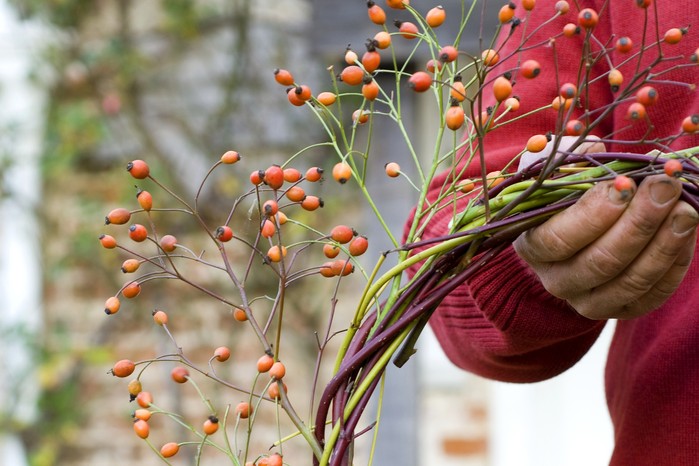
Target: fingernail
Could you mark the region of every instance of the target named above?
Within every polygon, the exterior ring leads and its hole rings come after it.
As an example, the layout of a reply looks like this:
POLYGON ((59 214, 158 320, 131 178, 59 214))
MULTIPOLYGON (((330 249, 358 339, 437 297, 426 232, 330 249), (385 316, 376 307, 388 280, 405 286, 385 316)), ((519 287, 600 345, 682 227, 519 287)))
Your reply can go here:
POLYGON ((699 216, 695 214, 690 215, 679 215, 674 218, 672 224, 672 230, 675 234, 679 235, 683 235, 696 228, 699 223, 699 216))
POLYGON ((677 189, 674 184, 668 180, 664 180, 660 180, 654 181, 650 188, 650 195, 653 201, 658 204, 662 205, 674 199, 677 193, 677 189))

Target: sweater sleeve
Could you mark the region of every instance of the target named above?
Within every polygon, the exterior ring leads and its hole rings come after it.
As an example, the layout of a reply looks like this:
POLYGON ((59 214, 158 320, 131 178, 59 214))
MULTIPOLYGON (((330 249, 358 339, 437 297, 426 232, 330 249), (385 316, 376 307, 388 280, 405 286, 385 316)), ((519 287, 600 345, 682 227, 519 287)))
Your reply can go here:
MULTIPOLYGON (((492 379, 513 382, 533 382, 553 377, 575 364, 588 350, 597 338, 605 323, 586 319, 578 314, 564 301, 554 297, 545 290, 536 276, 510 247, 480 268, 478 272, 443 300, 429 322, 447 355, 459 367, 492 379)), ((496 76, 514 67, 518 60, 537 59, 542 65, 541 75, 532 81, 514 75, 514 92, 521 100, 520 114, 548 105, 558 94, 559 85, 566 81, 578 83, 582 37, 558 39, 566 44, 550 44, 525 49, 521 54, 511 56, 511 50, 521 43, 524 28, 520 26, 500 51, 504 58, 501 69, 495 68, 490 75, 496 76), (557 73, 551 69, 556 63, 557 73)), ((550 109, 511 123, 486 135, 484 144, 487 171, 502 169, 526 144, 527 138, 534 134, 555 131, 557 112, 550 109)), ((517 15, 527 20, 531 29, 537 24, 545 24, 528 43, 538 43, 557 36, 566 23, 575 21, 577 10, 548 22, 552 15, 554 1, 542 1, 528 17, 518 6, 517 15)), ((613 99, 606 80, 599 79, 580 96, 587 101, 588 108, 602 108, 613 99)), ((453 210, 443 208, 431 218, 422 235, 422 239, 446 234, 453 210)), ((434 199, 450 174, 444 172, 433 181, 428 198, 434 199)), ((477 161, 464 170, 464 176, 470 178, 481 176, 477 161)), ((611 126, 602 125, 595 130, 599 134, 609 134, 611 126)), ((492 105, 486 88, 483 106, 492 105)), ((592 2, 581 2, 580 9, 586 6, 597 7, 592 2)), ((606 69, 591 70, 599 74, 609 70, 605 62, 606 69)), ((599 25, 599 34, 604 35, 604 24, 599 25)), ((456 202, 463 207, 467 200, 462 199, 456 202)))

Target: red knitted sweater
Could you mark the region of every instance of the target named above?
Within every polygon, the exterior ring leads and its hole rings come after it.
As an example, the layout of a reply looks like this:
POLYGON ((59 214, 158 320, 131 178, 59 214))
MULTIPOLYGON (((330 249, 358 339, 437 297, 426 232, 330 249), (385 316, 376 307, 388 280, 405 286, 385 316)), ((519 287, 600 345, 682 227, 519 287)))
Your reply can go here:
MULTIPOLYGON (((699 261, 695 260, 680 288, 662 307, 642 318, 619 322, 608 357, 606 372, 606 389, 609 408, 615 430, 615 449, 610 463, 615 466, 664 465, 699 465, 699 292, 699 261)), ((510 248, 487 265, 446 299, 432 317, 431 324, 448 357, 460 367, 486 377, 509 382, 533 382, 553 377, 575 364, 593 344, 605 322, 587 320, 579 315, 563 301, 548 294, 535 276, 510 248)), ((534 80, 518 79, 513 92, 522 98, 519 114, 550 103, 557 94, 559 86, 552 71, 554 47, 557 55, 558 83, 576 81, 583 35, 573 38, 557 37, 555 47, 545 46, 523 52, 522 59, 535 58, 543 65, 541 75, 534 80)), ((653 0, 655 4, 648 9, 650 37, 655 37, 654 21, 657 11, 660 34, 672 27, 694 26, 678 45, 662 44, 666 56, 684 55, 682 59, 664 63, 661 68, 690 63, 688 58, 698 47, 699 12, 695 2, 687 0, 653 0)), ((636 52, 643 40, 644 11, 632 0, 578 1, 580 8, 590 7, 602 12, 594 34, 601 42, 612 47, 618 37, 630 36, 636 52)), ((501 169, 524 146, 530 135, 554 130, 556 111, 539 113, 486 136, 487 170, 501 169)), ((660 101, 647 110, 656 127, 651 137, 677 133, 683 117, 699 113, 699 92, 683 87, 657 83, 660 101)), ((624 116, 628 105, 623 103, 596 133, 600 135, 615 133, 615 139, 637 139, 647 130, 644 123, 631 124, 624 116)), ((578 11, 572 1, 570 12, 543 27, 532 43, 557 35, 567 22, 576 22, 578 11)), ((613 98, 606 79, 600 78, 587 97, 591 108, 601 108, 613 98)), ((657 78, 699 84, 699 66, 678 68, 657 78)), ((554 0, 540 0, 527 22, 530 31, 552 15, 554 0)), ((446 233, 451 209, 444 209, 432 219, 423 238, 446 233)), ((628 81, 634 73, 632 66, 622 64, 628 56, 615 51, 610 54, 611 62, 621 70, 628 81)), ((675 149, 699 145, 699 136, 678 138, 671 146, 675 149)), ((619 143, 606 145, 609 151, 647 151, 650 147, 633 147, 619 143)), ((599 75, 609 70, 609 64, 603 59, 591 71, 599 75)), ((474 165, 467 170, 466 177, 479 177, 480 169, 474 165)), ((433 183, 435 195, 447 175, 443 174, 433 183)), ((658 54, 652 49, 646 53, 645 65, 658 54)), ((517 17, 526 18, 525 13, 518 4, 517 17)))

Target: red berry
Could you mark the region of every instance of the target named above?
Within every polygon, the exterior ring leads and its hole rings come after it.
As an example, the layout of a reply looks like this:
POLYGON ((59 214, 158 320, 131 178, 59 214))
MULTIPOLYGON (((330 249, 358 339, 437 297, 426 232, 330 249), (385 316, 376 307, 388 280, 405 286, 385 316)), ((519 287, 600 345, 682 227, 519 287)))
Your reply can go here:
POLYGON ((401 172, 400 171, 400 166, 398 163, 394 162, 390 162, 385 164, 385 172, 387 176, 394 178, 399 176, 401 172))
POLYGON ((307 170, 305 175, 305 179, 310 182, 314 182, 319 181, 322 177, 323 172, 324 170, 322 168, 318 167, 312 167, 307 170))
POLYGON ((270 217, 274 216, 278 211, 278 205, 277 201, 273 200, 268 200, 263 204, 262 208, 262 212, 265 216, 270 217))
POLYGON ((644 86, 636 93, 636 97, 637 101, 647 107, 652 105, 656 103, 658 99, 658 93, 656 89, 651 86, 644 86))
POLYGON ((425 92, 431 87, 432 83, 432 77, 426 72, 422 71, 418 71, 413 74, 408 80, 408 84, 410 88, 417 92, 425 92))
POLYGON ((112 249, 116 247, 117 243, 115 238, 109 235, 102 234, 99 237, 100 242, 104 248, 108 249, 112 249))
POLYGON ((129 235, 132 240, 136 242, 140 242, 144 241, 147 237, 148 233, 146 229, 143 225, 137 224, 132 224, 129 228, 129 235))
POLYGON ((140 266, 141 262, 139 260, 135 259, 126 259, 122 264, 121 269, 123 273, 132 273, 138 270, 140 266))
POLYGON ((614 189, 621 193, 622 197, 626 197, 632 192, 634 188, 634 184, 632 180, 628 177, 624 175, 617 175, 614 180, 614 189))
POLYGON ((695 115, 688 116, 683 119, 681 126, 683 132, 691 134, 699 131, 699 114, 693 114, 695 115))
POLYGON ((349 253, 353 256, 358 256, 363 254, 367 251, 368 247, 368 239, 364 236, 357 236, 351 240, 348 247, 349 253))
POLYGON ((362 83, 365 75, 364 70, 360 67, 356 65, 350 65, 345 67, 340 74, 340 80, 346 84, 352 86, 358 85, 362 83))
POLYGON ((621 37, 616 41, 615 46, 616 50, 621 53, 627 53, 631 51, 633 46, 632 40, 628 37, 624 36, 625 37, 621 37))
POLYGON ((386 20, 386 15, 385 11, 381 7, 377 5, 371 0, 367 2, 368 12, 368 17, 374 24, 381 25, 385 24, 386 20))
POLYGON ((176 366, 178 367, 173 368, 171 372, 171 377, 175 382, 180 383, 186 383, 189 378, 189 372, 186 368, 181 366, 176 366))
POLYGON ((253 412, 253 407, 247 402, 240 402, 236 407, 235 411, 237 415, 239 415, 241 419, 247 419, 253 412))
POLYGON ((265 354, 258 359, 257 364, 257 369, 259 373, 265 373, 269 371, 275 362, 273 357, 267 354, 265 354))
POLYGON ((286 373, 286 369, 283 363, 279 361, 275 362, 271 367, 268 372, 270 376, 271 377, 278 380, 283 378, 284 377, 286 373))
POLYGON ((130 376, 134 372, 135 368, 135 364, 133 361, 126 359, 116 362, 111 371, 113 375, 120 378, 124 378, 130 376))
POLYGON ((417 27, 414 23, 406 21, 399 21, 397 20, 393 23, 398 27, 401 36, 409 40, 414 40, 417 36, 419 31, 417 27))
POLYGON ((275 80, 280 84, 286 86, 290 86, 294 84, 294 79, 292 74, 288 70, 282 69, 275 69, 274 74, 275 80))
POLYGON ((639 102, 633 102, 629 107, 626 114, 628 119, 635 120, 644 119, 647 114, 645 106, 639 102))
POLYGON ((105 301, 104 310, 107 315, 111 315, 116 313, 119 311, 120 307, 120 302, 118 298, 113 296, 109 298, 105 301))
POLYGON ((172 235, 166 235, 161 238, 159 242, 160 246, 164 252, 169 253, 174 252, 176 248, 177 242, 177 238, 172 235))
POLYGON ((670 159, 665 162, 664 167, 664 171, 668 176, 673 177, 678 177, 682 176, 683 170, 682 163, 677 159, 670 159))
POLYGON ((283 170, 279 165, 275 165, 268 167, 264 174, 264 182, 273 189, 280 189, 284 182, 284 177, 283 170))
POLYGON ((121 225, 126 223, 131 219, 131 214, 129 210, 124 208, 115 208, 106 215, 105 220, 105 224, 110 224, 121 225))
POLYGON ((440 49, 437 56, 441 62, 449 63, 456 60, 458 56, 458 51, 455 47, 451 46, 445 46, 440 49))
POLYGON ((426 22, 430 27, 435 28, 441 26, 444 22, 446 18, 446 12, 442 6, 438 6, 429 10, 425 17, 426 22))
POLYGON ((127 170, 134 178, 139 179, 146 179, 149 175, 149 167, 147 163, 142 160, 133 160, 127 164, 127 170))
POLYGON ((172 457, 178 453, 179 449, 179 444, 175 442, 170 442, 163 445, 160 450, 160 454, 165 458, 169 458, 172 457))
POLYGON ((134 422, 133 427, 133 428, 136 433, 140 438, 145 439, 149 436, 149 426, 147 422, 139 419, 134 422))
POLYGON ((136 281, 132 281, 122 288, 121 293, 125 298, 129 299, 134 298, 140 294, 141 288, 140 284, 136 281))
POLYGON ((232 230, 229 226, 225 225, 217 228, 215 232, 215 235, 218 240, 222 242, 226 242, 230 241, 233 237, 234 235, 232 230))
POLYGON ((579 120, 571 120, 566 123, 565 127, 565 131, 566 135, 571 136, 578 136, 582 134, 585 128, 584 123, 579 120))
POLYGON ((250 180, 252 184, 256 186, 261 184, 264 181, 265 171, 261 170, 256 170, 258 171, 253 171, 250 176, 250 180))
POLYGON ((215 349, 214 354, 214 358, 220 362, 224 362, 230 358, 231 352, 229 348, 225 346, 222 346, 215 349))
POLYGON ((579 12, 578 18, 578 22, 582 28, 587 29, 593 29, 597 24, 599 20, 598 13, 594 9, 590 8, 585 8, 579 12))
POLYGON ((137 195, 136 193, 137 200, 139 204, 143 210, 149 212, 152 208, 153 202, 152 195, 148 191, 142 190, 138 190, 137 195))
POLYGON ((149 408, 150 406, 153 402, 153 398, 151 393, 146 391, 142 391, 137 395, 136 400, 140 407, 145 408, 149 408))
POLYGON ((219 422, 218 418, 212 415, 204 422, 202 428, 203 432, 207 435, 213 435, 218 430, 219 426, 219 422))
POLYGON ((561 86, 559 91, 559 95, 565 99, 569 99, 574 98, 577 94, 577 88, 574 84, 570 83, 566 83, 561 86))
POLYGON ((351 241, 356 234, 356 233, 351 227, 344 225, 336 225, 331 231, 330 237, 335 241, 341 244, 345 244, 351 241))
POLYGON ((532 79, 538 76, 541 70, 539 62, 535 60, 527 60, 523 62, 520 68, 520 72, 525 78, 532 79))
POLYGON ((372 44, 372 50, 369 50, 363 54, 361 61, 362 65, 367 73, 372 73, 378 69, 380 65, 381 57, 379 53, 375 51, 372 44))
POLYGON ((167 313, 161 310, 154 310, 152 316, 153 314, 153 319, 155 323, 161 326, 167 325, 168 321, 168 317, 167 313))
POLYGON ((240 154, 236 151, 230 150, 228 151, 227 151, 222 155, 220 159, 222 163, 227 164, 233 164, 237 162, 241 159, 240 154))

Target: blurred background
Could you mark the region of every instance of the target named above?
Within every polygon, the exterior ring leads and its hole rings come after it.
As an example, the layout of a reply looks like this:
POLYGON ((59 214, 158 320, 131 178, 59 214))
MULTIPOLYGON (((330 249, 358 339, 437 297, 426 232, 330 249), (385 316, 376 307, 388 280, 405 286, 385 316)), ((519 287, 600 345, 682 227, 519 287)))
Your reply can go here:
MULTIPOLYGON (((127 357, 135 361, 173 350, 169 341, 149 323, 152 307, 162 307, 175 316, 178 341, 190 355, 210 355, 212 341, 235 348, 236 364, 252 363, 258 355, 242 328, 227 313, 188 290, 155 285, 108 320, 102 312, 104 300, 124 283, 119 268, 124 257, 100 249, 97 237, 104 232, 103 215, 116 206, 135 208, 133 180, 123 170, 129 160, 145 158, 159 178, 190 198, 207 170, 226 150, 234 149, 263 168, 324 137, 309 111, 289 105, 271 70, 286 67, 315 90, 330 90, 328 66, 339 66, 348 43, 361 54, 364 41, 379 29, 367 20, 364 0, 0 0, 0 350, 0 466, 102 466, 122 464, 163 464, 133 432, 125 384, 106 374, 115 360, 127 357)), ((403 369, 390 371, 386 391, 401 396, 385 396, 376 464, 494 466, 603 465, 609 457, 612 435, 604 404, 602 375, 610 328, 593 350, 576 368, 550 382, 526 386, 494 384, 451 367, 428 331, 415 358, 403 369)), ((300 289, 291 305, 300 311, 294 325, 299 364, 313 365, 315 342, 311 329, 320 327, 326 305, 300 289)), ((358 209, 350 189, 338 190, 330 184, 317 188, 327 203, 321 220, 328 228, 349 215, 356 229, 380 239, 369 213, 358 209)), ((395 232, 400 230, 415 198, 405 185, 388 183, 378 174, 368 186, 395 232)), ((149 386, 175 411, 194 412, 201 408, 195 393, 167 382, 170 367, 155 370, 149 386)), ((429 152, 434 129, 428 99, 416 95, 403 103, 416 146, 429 152)), ((246 182, 248 171, 214 180, 204 198, 205 214, 214 220, 246 182)), ((378 119, 373 143, 377 175, 386 162, 404 157, 399 133, 378 119)), ((330 168, 336 160, 319 151, 311 151, 306 162, 330 168)), ((191 227, 172 218, 158 220, 176 234, 187 235, 191 227)), ((177 431, 163 422, 155 441, 176 440, 177 431)), ((456 14, 439 32, 446 42, 456 36, 456 14)), ((240 396, 212 387, 214 399, 235 404, 240 396)), ((468 31, 462 47, 478 51, 477 30, 468 31)), ((387 244, 374 241, 367 266, 387 244)), ((179 455, 172 464, 194 464, 191 456, 179 455)), ((462 2, 447 0, 444 9, 459 11, 462 2)), ((424 12, 434 5, 416 1, 414 6, 424 12)), ((407 51, 398 49, 398 60, 405 60, 407 51)), ((388 9, 390 18, 405 17, 388 9)))

